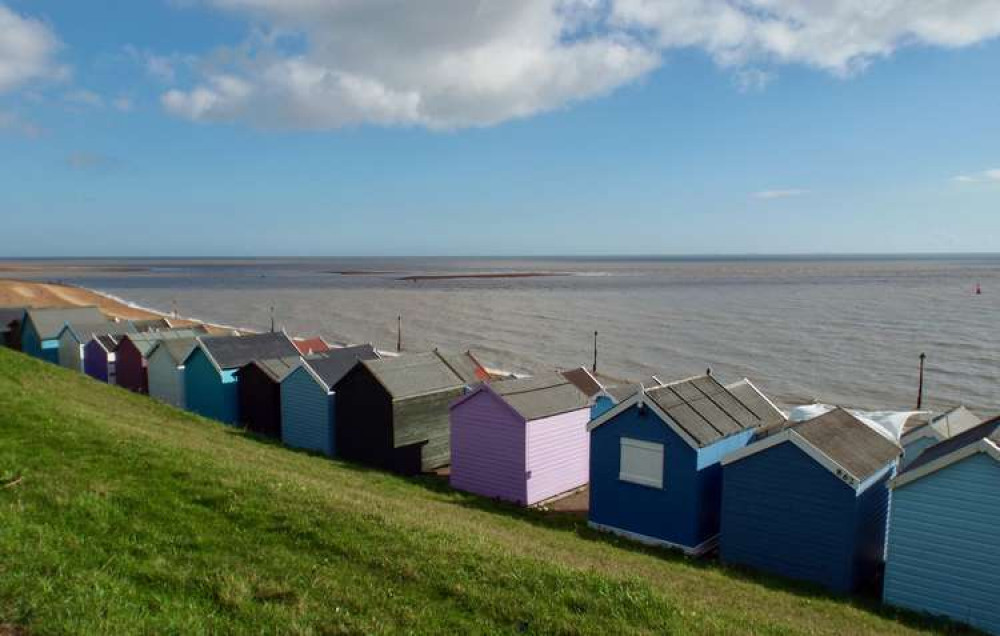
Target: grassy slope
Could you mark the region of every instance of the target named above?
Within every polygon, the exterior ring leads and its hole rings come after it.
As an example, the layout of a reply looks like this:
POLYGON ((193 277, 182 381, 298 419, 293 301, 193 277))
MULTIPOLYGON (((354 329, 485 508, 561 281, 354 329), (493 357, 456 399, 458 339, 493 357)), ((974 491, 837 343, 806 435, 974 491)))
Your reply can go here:
POLYGON ((0 490, 0 621, 40 633, 215 633, 224 631, 318 633, 394 632, 699 633, 905 633, 935 627, 915 620, 733 572, 595 535, 575 519, 550 519, 447 490, 432 480, 406 480, 266 444, 224 427, 0 348, 0 482, 22 481, 0 490))

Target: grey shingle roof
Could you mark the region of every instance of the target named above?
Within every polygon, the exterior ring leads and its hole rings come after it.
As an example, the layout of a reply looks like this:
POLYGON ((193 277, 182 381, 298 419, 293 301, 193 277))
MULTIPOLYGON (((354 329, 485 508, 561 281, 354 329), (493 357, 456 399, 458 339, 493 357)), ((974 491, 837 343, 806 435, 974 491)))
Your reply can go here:
POLYGON ((861 482, 884 468, 901 454, 901 448, 860 420, 841 408, 837 408, 812 419, 789 425, 792 430, 861 482))
POLYGON ((583 367, 566 370, 561 372, 561 376, 576 387, 580 391, 589 398, 595 397, 603 388, 593 375, 583 367))
POLYGON ((128 337, 129 339, 143 357, 147 357, 151 352, 158 342, 166 340, 178 340, 195 338, 205 333, 204 328, 180 328, 176 329, 172 329, 131 334, 128 337))
POLYGON ((455 354, 438 351, 434 351, 442 360, 457 375, 467 384, 473 384, 488 379, 488 374, 481 365, 470 352, 455 354))
POLYGON ((786 420, 785 414, 778 409, 750 380, 745 379, 725 386, 727 390, 739 401, 762 420, 762 426, 770 426, 782 423, 786 420))
POLYGON ((269 377, 274 382, 279 383, 292 371, 299 367, 302 361, 300 357, 297 355, 282 358, 262 359, 255 360, 242 367, 239 373, 245 369, 252 365, 257 367, 269 377))
POLYGON ((122 322, 118 323, 108 320, 91 323, 74 322, 67 325, 69 329, 76 338, 82 344, 86 344, 94 337, 100 335, 117 335, 134 334, 135 330, 130 322, 122 322))
POLYGON ((102 321, 108 321, 107 317, 95 306, 88 307, 54 308, 32 309, 27 310, 27 316, 32 322, 40 338, 44 340, 56 339, 66 323, 83 325, 98 323, 102 321))
POLYGON ((1000 445, 1000 417, 994 417, 977 426, 936 444, 928 448, 909 464, 902 474, 910 472, 935 460, 950 454, 972 444, 978 443, 981 439, 988 439, 1000 445))
POLYGON ((254 360, 298 356, 299 352, 289 338, 283 333, 264 333, 241 336, 203 336, 199 338, 200 343, 219 367, 223 369, 231 369, 240 367, 254 360))
POLYGON ((309 356, 305 359, 306 363, 315 374, 319 377, 329 390, 360 360, 375 360, 380 358, 371 344, 362 345, 340 348, 334 348, 322 353, 309 356))
POLYGON ((138 332, 145 332, 155 330, 169 329, 171 326, 167 320, 163 318, 157 318, 155 319, 149 319, 133 320, 131 321, 138 332))
POLYGON ((444 363, 437 353, 426 353, 402 355, 398 357, 364 361, 362 363, 376 378, 395 400, 399 400, 421 395, 456 389, 465 386, 466 382, 444 363))
POLYGON ((116 351, 118 345, 124 335, 118 334, 101 334, 96 335, 96 339, 106 351, 110 353, 116 351))
POLYGON ((530 421, 573 411, 589 408, 591 401, 575 384, 565 378, 563 374, 552 373, 526 378, 499 381, 490 385, 491 389, 500 396, 526 420, 530 421))
POLYGON ((731 435, 762 426, 766 420, 752 411, 732 394, 713 377, 705 375, 646 390, 645 395, 672 419, 701 448, 731 435))
POLYGON ((170 356, 176 365, 182 364, 192 350, 197 344, 197 339, 193 337, 185 338, 158 341, 148 355, 152 355, 153 350, 161 348, 165 350, 170 356))

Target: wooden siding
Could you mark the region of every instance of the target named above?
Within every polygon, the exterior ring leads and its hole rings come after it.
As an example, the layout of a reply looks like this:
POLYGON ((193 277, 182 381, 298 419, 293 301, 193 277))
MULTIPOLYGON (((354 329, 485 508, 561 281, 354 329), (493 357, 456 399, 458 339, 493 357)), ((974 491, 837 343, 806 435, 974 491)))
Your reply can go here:
POLYGON ((69 330, 65 330, 58 340, 58 345, 59 349, 58 354, 59 364, 64 367, 79 372, 83 372, 83 346, 72 334, 69 330))
POLYGON ((90 340, 85 346, 84 363, 84 372, 89 376, 102 382, 109 382, 109 356, 115 354, 108 354, 99 343, 96 338, 90 340))
POLYGON ((117 350, 116 361, 116 384, 136 393, 148 393, 148 379, 147 362, 129 338, 125 337, 121 342, 117 350))
POLYGON ((49 340, 41 341, 32 321, 28 320, 25 323, 22 330, 22 352, 32 356, 54 364, 59 364, 59 344, 58 340, 49 340))
POLYGON ((343 458, 383 468, 396 470, 392 439, 392 420, 393 412, 391 398, 373 376, 361 365, 357 365, 336 384, 335 416, 335 445, 338 455, 343 458))
POLYGON ((281 385, 273 380, 255 365, 251 364, 241 368, 238 375, 239 421, 248 431, 275 439, 281 439, 281 385))
POLYGON ((236 424, 238 417, 238 400, 236 379, 231 370, 225 370, 221 375, 200 348, 196 348, 187 359, 184 373, 185 395, 188 409, 203 416, 229 424, 236 424))
POLYGON ((450 461, 450 432, 449 409, 451 403, 463 395, 463 388, 455 389, 398 401, 393 403, 393 439, 397 461, 406 466, 402 471, 408 473, 433 470, 448 465, 450 461))
POLYGON ((150 357, 147 368, 149 395, 159 400, 180 408, 186 408, 186 403, 184 397, 184 368, 179 368, 166 350, 162 348, 157 348, 150 357))
POLYGON ((590 522, 601 526, 620 530, 689 549, 693 549, 714 537, 699 530, 700 506, 719 506, 718 496, 700 503, 699 478, 696 468, 697 453, 648 408, 640 409, 634 405, 590 432, 590 522), (664 483, 661 489, 620 480, 620 440, 623 436, 630 438, 664 445, 664 483))
POLYGON ((524 421, 489 390, 481 390, 451 410, 451 463, 450 482, 453 488, 489 497, 494 497, 521 504, 529 504, 526 480, 526 445, 524 421))
POLYGON ((923 612, 950 617, 991 633, 1000 634, 1000 531, 1000 464, 983 454, 977 454, 894 490, 893 496, 884 598, 887 603, 923 612))
POLYGON ((837 593, 848 593, 871 581, 882 558, 888 493, 885 483, 888 475, 883 475, 858 498, 854 490, 791 443, 783 443, 724 467, 720 554, 723 561, 750 567, 782 576, 815 583, 837 593))
POLYGON ((282 383, 280 394, 282 423, 281 430, 281 440, 288 446, 316 451, 332 457, 336 453, 335 440, 333 396, 326 391, 305 368, 301 366, 286 377, 282 383))
POLYGON ((585 485, 589 478, 589 433, 585 430, 591 416, 588 408, 527 422, 526 444, 527 448, 526 474, 527 478, 527 503, 531 505, 585 485))

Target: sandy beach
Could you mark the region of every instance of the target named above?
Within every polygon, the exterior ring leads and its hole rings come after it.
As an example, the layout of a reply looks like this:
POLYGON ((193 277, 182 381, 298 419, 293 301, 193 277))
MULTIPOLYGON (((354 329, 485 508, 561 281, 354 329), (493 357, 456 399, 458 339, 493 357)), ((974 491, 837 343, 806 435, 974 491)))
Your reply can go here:
POLYGON ((103 312, 111 317, 129 320, 149 319, 167 317, 176 326, 189 326, 197 324, 204 324, 212 331, 224 332, 229 331, 223 327, 188 318, 173 318, 168 315, 145 309, 135 307, 84 288, 58 283, 30 281, 8 278, 0 278, 0 306, 31 307, 38 308, 68 306, 97 306, 103 312))

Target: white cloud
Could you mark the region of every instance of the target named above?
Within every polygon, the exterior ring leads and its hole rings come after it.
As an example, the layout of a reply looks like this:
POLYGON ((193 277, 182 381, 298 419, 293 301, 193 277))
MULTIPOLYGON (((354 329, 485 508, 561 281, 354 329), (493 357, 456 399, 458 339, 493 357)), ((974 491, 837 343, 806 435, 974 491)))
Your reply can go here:
POLYGON ((764 190, 753 193, 753 198, 767 200, 787 198, 802 196, 808 194, 809 190, 799 189, 775 189, 771 190, 764 190))
POLYGON ((40 79, 61 79, 69 72, 55 62, 55 55, 60 47, 59 40, 47 25, 35 19, 19 15, 0 3, 0 93, 8 91, 30 81, 40 79))
MULTIPOLYGON (((779 65, 796 64, 846 77, 905 46, 963 47, 1000 35, 1000 3, 995 0, 703 0, 422 0, 201 0, 220 9, 253 19, 255 33, 240 47, 219 50, 200 61, 196 83, 167 91, 161 100, 170 113, 198 121, 244 121, 258 126, 329 129, 351 124, 416 125, 439 128, 487 125, 556 109, 576 101, 604 95, 643 76, 659 66, 665 51, 686 47, 704 51, 722 67, 731 69, 740 90, 760 90, 775 78, 779 65)), ((177 76, 168 58, 146 60, 149 72, 172 83, 177 76)))
POLYGON ((74 105, 79 106, 98 109, 104 107, 106 101, 100 95, 92 91, 85 89, 77 89, 65 94, 64 99, 68 102, 74 105))
POLYGON ((952 180, 961 183, 978 183, 995 182, 1000 183, 1000 168, 990 169, 975 173, 955 176, 952 180))

